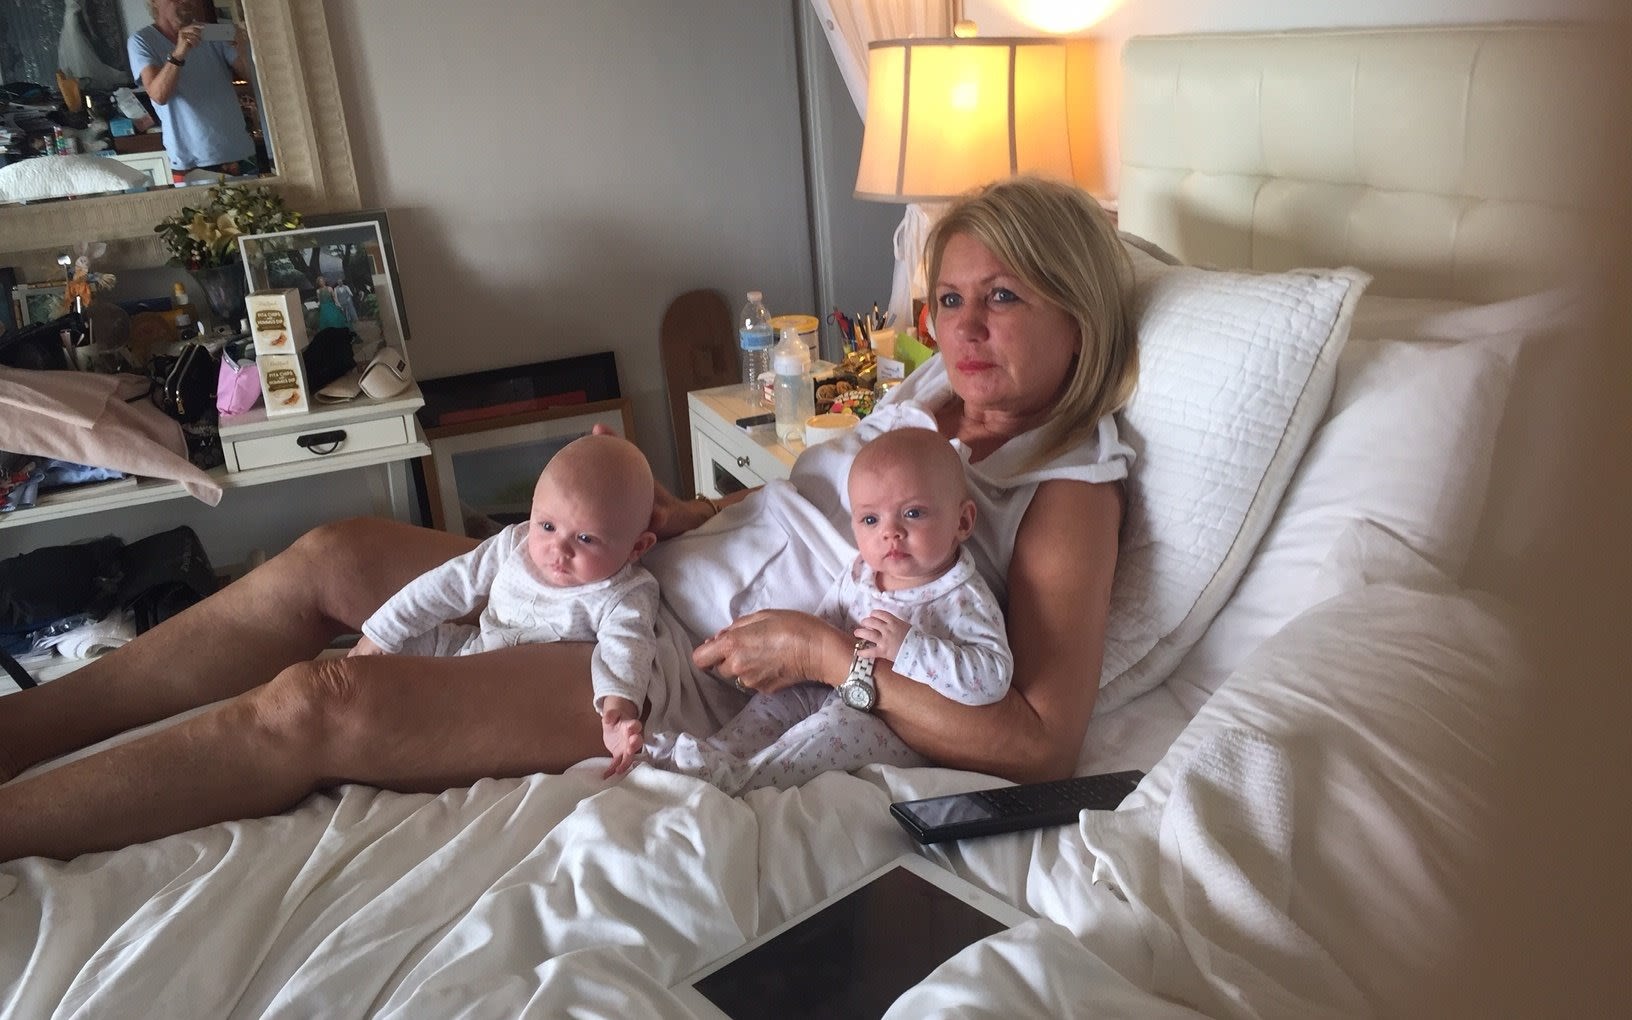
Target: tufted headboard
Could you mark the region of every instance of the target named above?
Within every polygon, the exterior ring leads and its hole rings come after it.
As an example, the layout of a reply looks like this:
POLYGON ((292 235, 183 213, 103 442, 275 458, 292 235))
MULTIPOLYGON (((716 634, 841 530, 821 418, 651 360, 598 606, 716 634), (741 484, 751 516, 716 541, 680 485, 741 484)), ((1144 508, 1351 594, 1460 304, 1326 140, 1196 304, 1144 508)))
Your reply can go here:
POLYGON ((1357 265, 1374 274, 1373 293, 1486 300, 1537 290, 1578 268, 1584 253, 1612 228, 1608 140, 1620 137, 1616 34, 1607 28, 1551 24, 1144 37, 1129 40, 1124 52, 1120 226, 1158 243, 1191 264, 1270 270, 1316 265, 1357 265))

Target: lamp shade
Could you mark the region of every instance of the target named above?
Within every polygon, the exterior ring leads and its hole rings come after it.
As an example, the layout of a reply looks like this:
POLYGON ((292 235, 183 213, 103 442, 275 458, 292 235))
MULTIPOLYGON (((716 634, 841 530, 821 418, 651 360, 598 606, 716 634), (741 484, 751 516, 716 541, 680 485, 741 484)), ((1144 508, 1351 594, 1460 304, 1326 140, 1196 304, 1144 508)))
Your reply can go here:
POLYGON ((1073 181, 1073 152, 1068 107, 1085 108, 1088 104, 1068 102, 1073 88, 1080 88, 1080 77, 1066 43, 1051 38, 890 39, 870 44, 867 112, 855 190, 857 198, 902 202, 938 202, 987 182, 1028 171, 1073 181))

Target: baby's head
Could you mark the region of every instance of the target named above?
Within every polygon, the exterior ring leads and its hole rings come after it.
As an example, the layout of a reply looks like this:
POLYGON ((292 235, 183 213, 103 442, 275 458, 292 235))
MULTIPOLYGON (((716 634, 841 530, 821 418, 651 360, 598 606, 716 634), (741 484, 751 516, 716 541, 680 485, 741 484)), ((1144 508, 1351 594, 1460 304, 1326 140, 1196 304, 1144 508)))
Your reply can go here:
POLYGON ((533 497, 527 551, 541 581, 555 587, 569 587, 603 580, 637 559, 657 540, 648 528, 653 506, 654 484, 650 467, 641 451, 627 440, 611 435, 589 435, 573 441, 551 458, 538 480, 533 497))
POLYGON ((976 506, 969 496, 961 458, 947 440, 930 429, 910 428, 884 432, 861 448, 851 467, 848 482, 853 530, 859 551, 886 590, 914 587, 939 577, 955 563, 960 545, 973 532, 976 506))

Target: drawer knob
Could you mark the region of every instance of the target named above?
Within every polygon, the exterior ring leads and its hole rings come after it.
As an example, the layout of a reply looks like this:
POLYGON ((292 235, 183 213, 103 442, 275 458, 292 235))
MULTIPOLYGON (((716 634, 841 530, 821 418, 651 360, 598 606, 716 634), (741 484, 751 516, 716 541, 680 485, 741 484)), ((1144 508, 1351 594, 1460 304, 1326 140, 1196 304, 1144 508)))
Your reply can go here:
POLYGON ((750 458, 746 456, 739 456, 736 457, 736 462, 737 466, 745 468, 749 466, 750 462, 750 458))
POLYGON ((337 450, 347 437, 346 431, 342 429, 328 431, 298 436, 296 440, 297 445, 319 456, 330 454, 337 450))

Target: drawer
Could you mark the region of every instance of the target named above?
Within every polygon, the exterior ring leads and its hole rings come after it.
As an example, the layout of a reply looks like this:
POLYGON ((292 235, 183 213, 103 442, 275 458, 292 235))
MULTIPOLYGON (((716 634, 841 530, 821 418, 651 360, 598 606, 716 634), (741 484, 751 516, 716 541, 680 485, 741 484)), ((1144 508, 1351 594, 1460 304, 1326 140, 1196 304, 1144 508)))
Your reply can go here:
POLYGON ((752 458, 745 454, 733 454, 720 445, 712 434, 699 430, 692 433, 695 486, 700 493, 717 498, 738 491, 763 485, 766 478, 752 470, 752 458))
POLYGON ((316 424, 310 429, 249 438, 223 440, 227 470, 237 472, 309 461, 336 454, 358 452, 408 443, 415 439, 410 416, 392 416, 381 418, 325 425, 316 424))

